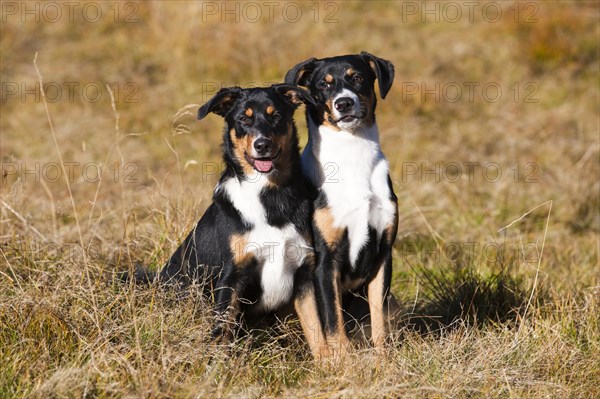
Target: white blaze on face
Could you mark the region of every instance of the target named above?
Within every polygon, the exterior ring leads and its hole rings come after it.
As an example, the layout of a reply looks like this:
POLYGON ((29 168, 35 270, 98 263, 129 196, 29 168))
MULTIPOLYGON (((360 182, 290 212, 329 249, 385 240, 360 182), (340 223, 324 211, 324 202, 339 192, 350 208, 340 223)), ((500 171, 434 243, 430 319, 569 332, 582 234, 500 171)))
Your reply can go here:
MULTIPOLYGON (((353 115, 360 116, 360 100, 358 96, 352 91, 345 88, 333 98, 332 103, 332 115, 335 120, 339 120, 342 116, 347 115, 353 115), (338 99, 346 97, 351 98, 354 102, 353 108, 347 113, 342 114, 336 109, 335 104, 338 99)), ((361 124, 361 120, 357 118, 352 120, 348 122, 339 121, 337 124, 338 127, 343 130, 352 130, 361 124)))

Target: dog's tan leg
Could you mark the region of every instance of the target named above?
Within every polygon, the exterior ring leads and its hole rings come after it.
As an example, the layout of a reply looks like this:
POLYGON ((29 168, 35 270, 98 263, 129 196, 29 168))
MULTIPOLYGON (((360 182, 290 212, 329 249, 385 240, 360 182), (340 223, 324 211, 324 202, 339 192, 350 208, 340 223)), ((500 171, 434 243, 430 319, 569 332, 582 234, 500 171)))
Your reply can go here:
MULTIPOLYGON (((394 317, 398 311, 398 307, 392 310, 390 305, 392 301, 390 290, 392 271, 392 247, 396 237, 398 226, 398 216, 397 199, 393 191, 391 180, 388 175, 388 183, 391 194, 390 200, 395 210, 392 222, 388 225, 382 238, 385 245, 382 255, 383 257, 375 276, 369 283, 367 292, 371 319, 371 331, 373 343, 376 348, 382 349, 386 339, 390 325, 390 313, 394 313, 394 317)), ((394 299, 394 304, 397 305, 394 299)))
POLYGON ((315 295, 312 289, 296 297, 294 303, 302 328, 314 358, 318 360, 329 357, 331 350, 327 344, 324 334, 319 316, 315 295))
POLYGON ((340 273, 335 270, 333 277, 333 291, 335 295, 335 311, 337 323, 335 330, 327 335, 327 344, 332 347, 335 353, 342 355, 347 352, 351 345, 351 343, 346 333, 345 329, 342 306, 341 281, 340 273))
POLYGON ((385 269, 385 265, 380 265, 379 269, 375 277, 368 285, 368 298, 371 321, 371 331, 373 343, 375 347, 380 348, 383 346, 387 333, 387 319, 386 315, 385 302, 387 294, 384 283, 385 269))
POLYGON ((343 236, 344 230, 334 226, 334 218, 329 208, 320 208, 315 211, 314 217, 315 233, 321 238, 316 242, 318 257, 316 267, 317 281, 316 290, 323 305, 322 316, 327 344, 333 349, 334 354, 346 352, 350 345, 349 339, 345 331, 342 307, 341 288, 341 278, 336 260, 336 253, 339 249, 339 242, 343 236))

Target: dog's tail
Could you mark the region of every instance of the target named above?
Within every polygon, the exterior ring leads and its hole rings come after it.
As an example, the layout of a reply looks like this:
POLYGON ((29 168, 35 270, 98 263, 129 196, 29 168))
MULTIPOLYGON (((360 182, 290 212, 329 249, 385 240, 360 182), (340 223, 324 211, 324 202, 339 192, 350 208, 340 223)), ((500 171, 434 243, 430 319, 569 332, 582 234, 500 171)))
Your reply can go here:
POLYGON ((159 274, 155 272, 149 270, 145 267, 140 265, 136 265, 134 271, 125 271, 118 274, 118 280, 124 283, 132 282, 138 285, 150 285, 158 280, 159 274))

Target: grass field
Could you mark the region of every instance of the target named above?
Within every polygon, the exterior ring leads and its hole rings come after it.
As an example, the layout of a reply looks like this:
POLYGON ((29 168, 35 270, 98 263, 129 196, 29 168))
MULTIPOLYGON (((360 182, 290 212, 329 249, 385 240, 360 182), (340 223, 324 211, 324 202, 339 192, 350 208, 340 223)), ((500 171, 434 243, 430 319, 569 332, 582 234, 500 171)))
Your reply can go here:
MULTIPOLYGON (((600 8, 595 1, 367 2, 154 2, 3 2, 0 38, 2 92, 0 145, 2 168, 0 207, 0 397, 239 397, 600 398, 600 210, 599 67, 600 8), (293 319, 269 331, 252 333, 226 348, 209 344, 209 306, 195 293, 183 299, 156 287, 143 289, 111 282, 114 273, 141 264, 158 269, 207 207, 220 169, 221 118, 214 115, 197 122, 195 110, 223 85, 259 86, 280 81, 290 67, 307 58, 365 51, 393 61, 397 80, 385 101, 379 101, 378 117, 382 146, 391 164, 394 187, 399 198, 400 224, 394 254, 393 290, 406 310, 406 323, 453 325, 430 335, 406 326, 392 336, 384 358, 359 345, 342 364, 315 365, 293 319), (40 94, 35 54, 47 101, 40 94)), ((295 115, 303 143, 307 140, 303 109, 295 115)))

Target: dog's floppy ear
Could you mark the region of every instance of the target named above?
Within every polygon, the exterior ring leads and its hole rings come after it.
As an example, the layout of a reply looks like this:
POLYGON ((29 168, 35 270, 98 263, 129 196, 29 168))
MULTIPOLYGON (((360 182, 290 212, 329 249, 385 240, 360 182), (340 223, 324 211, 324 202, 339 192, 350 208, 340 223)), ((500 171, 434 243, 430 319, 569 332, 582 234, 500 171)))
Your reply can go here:
POLYGON ((279 94, 295 108, 302 104, 309 105, 316 105, 314 100, 308 91, 304 89, 294 85, 286 84, 277 84, 272 86, 276 91, 279 94))
POLYGON ((379 83, 379 89, 381 97, 384 99, 391 88, 394 78, 394 68, 393 64, 389 61, 382 59, 364 51, 360 53, 360 57, 366 61, 371 67, 374 71, 376 76, 379 83))
POLYGON ((286 84, 294 85, 307 86, 308 79, 314 70, 317 59, 315 58, 311 58, 299 63, 287 72, 284 80, 286 84))
POLYGON ((223 117, 225 117, 231 107, 240 96, 242 89, 239 87, 222 88, 219 92, 198 110, 198 119, 203 119, 209 112, 213 112, 223 117))

